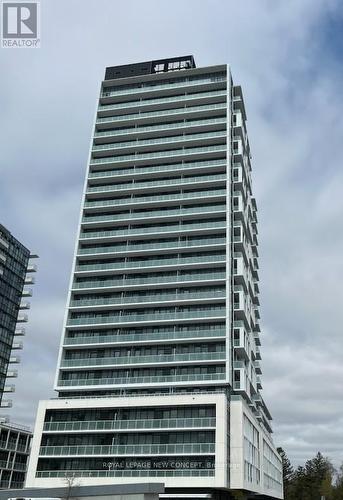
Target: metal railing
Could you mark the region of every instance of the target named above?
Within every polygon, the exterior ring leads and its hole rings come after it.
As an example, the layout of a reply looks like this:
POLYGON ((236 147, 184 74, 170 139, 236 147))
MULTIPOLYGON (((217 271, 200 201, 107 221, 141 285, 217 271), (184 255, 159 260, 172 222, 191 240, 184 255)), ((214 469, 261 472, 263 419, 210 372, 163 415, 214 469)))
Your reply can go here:
POLYGON ((205 443, 201 444, 195 443, 182 443, 178 444, 155 444, 123 445, 107 445, 63 446, 40 446, 40 456, 55 456, 88 455, 124 455, 165 454, 184 454, 188 453, 195 454, 210 454, 215 452, 215 443, 205 443))
POLYGON ((115 262, 96 264, 77 265, 75 271, 96 271, 124 269, 152 267, 174 266, 172 265, 180 266, 184 264, 201 264, 225 263, 226 259, 225 254, 221 255, 209 255, 190 257, 155 259, 144 260, 115 262))
POLYGON ((168 216, 174 216, 193 215, 207 213, 219 213, 226 212, 226 205, 217 205, 197 207, 183 208, 154 210, 150 211, 142 212, 124 213, 116 214, 116 213, 109 215, 83 216, 82 223, 88 223, 110 221, 114 221, 121 220, 126 221, 134 219, 146 219, 147 217, 152 218, 156 217, 161 218, 168 216))
POLYGON ((155 383, 184 382, 207 381, 221 380, 225 381, 225 372, 218 373, 200 373, 181 375, 151 376, 135 377, 105 378, 104 377, 98 378, 87 378, 60 379, 57 386, 80 386, 103 385, 115 385, 140 384, 155 383))
POLYGON ((194 361, 201 361, 220 360, 225 361, 226 357, 225 350, 214 352, 184 353, 179 353, 168 355, 153 355, 105 357, 73 359, 64 359, 61 363, 61 368, 72 367, 86 367, 107 365, 114 366, 122 364, 128 365, 133 364, 148 364, 153 365, 159 363, 181 362, 194 361))
POLYGON ((175 276, 163 276, 159 277, 155 276, 150 277, 148 276, 140 278, 129 278, 102 280, 92 280, 76 282, 71 286, 75 290, 94 288, 102 288, 120 286, 138 285, 167 283, 169 284, 174 283, 210 280, 224 280, 226 276, 225 270, 224 272, 199 273, 195 273, 180 275, 175 274, 175 276))
POLYGON ((153 160, 154 158, 158 158, 178 156, 184 156, 201 153, 226 152, 227 148, 226 144, 220 144, 222 145, 204 146, 205 147, 182 148, 175 150, 159 151, 155 152, 143 153, 138 153, 126 155, 115 156, 93 159, 90 161, 90 165, 96 165, 101 164, 114 163, 126 161, 153 160))
POLYGON ((207 245, 226 245, 226 238, 216 237, 212 238, 206 238, 194 239, 186 241, 181 241, 177 239, 175 241, 159 242, 158 240, 153 242, 141 243, 138 245, 129 243, 129 241, 124 244, 120 244, 108 246, 82 247, 78 250, 78 256, 83 255, 109 253, 125 252, 125 253, 143 250, 158 249, 174 249, 192 247, 199 247, 203 248, 207 245))
POLYGON ((132 334, 124 335, 102 335, 87 336, 87 331, 83 335, 79 335, 76 337, 65 337, 64 341, 64 345, 69 345, 93 343, 98 343, 133 342, 143 342, 151 340, 157 341, 158 340, 181 339, 190 338, 223 337, 225 336, 225 330, 221 329, 215 330, 208 330, 200 331, 202 330, 184 331, 174 331, 159 333, 132 334))
POLYGON ((92 149, 92 153, 95 153, 103 151, 109 151, 117 149, 128 148, 135 148, 157 145, 161 145, 173 143, 184 142, 189 142, 207 139, 227 137, 227 133, 226 130, 219 130, 214 132, 204 132, 200 133, 186 134, 175 136, 171 136, 147 139, 137 139, 129 141, 117 142, 113 143, 97 144, 93 145, 92 149))
POLYGON ((219 118, 212 118, 189 121, 184 121, 169 123, 158 124, 146 126, 140 126, 132 128, 124 128, 104 131, 95 133, 94 136, 95 139, 100 138, 111 136, 117 136, 131 134, 137 134, 149 132, 171 130, 177 130, 181 128, 188 128, 201 126, 206 125, 227 124, 226 116, 219 118))
POLYGON ((118 199, 98 200, 89 200, 85 201, 85 208, 95 208, 113 206, 136 204, 142 204, 140 203, 150 202, 169 201, 173 200, 182 202, 186 200, 197 198, 201 197, 202 201, 206 198, 217 197, 224 197, 226 194, 226 189, 219 189, 213 190, 184 193, 171 194, 167 193, 163 195, 155 195, 138 197, 134 198, 130 197, 118 199))
MULTIPOLYGON (((72 473, 76 477, 190 477, 188 476, 194 477, 215 476, 215 468, 211 469, 207 469, 165 470, 117 470, 83 471, 73 470, 72 473)), ((69 469, 64 471, 36 471, 36 478, 44 478, 57 477, 66 478, 70 473, 69 469)))
POLYGON ((208 105, 186 106, 164 110, 155 111, 149 112, 141 112, 130 114, 124 114, 113 116, 107 117, 97 118, 96 123, 97 124, 127 120, 135 120, 151 118, 158 117, 158 118, 170 115, 174 116, 174 115, 194 113, 195 112, 204 112, 220 110, 226 110, 227 106, 226 101, 222 103, 216 103, 208 105))
POLYGON ((68 431, 82 431, 103 430, 150 429, 189 428, 215 428, 216 422, 215 417, 209 417, 205 418, 185 418, 163 419, 118 420, 79 421, 49 422, 44 422, 44 431, 59 431, 63 432, 68 431))
POLYGON ((69 318, 67 326, 78 325, 99 324, 116 323, 150 321, 160 321, 171 320, 190 319, 195 318, 195 319, 211 317, 221 317, 225 318, 225 307, 221 308, 204 310, 195 309, 191 311, 158 312, 154 314, 144 313, 121 314, 104 316, 104 315, 84 316, 79 318, 69 318))
POLYGON ((182 101, 202 100, 208 98, 218 97, 222 97, 226 98, 227 94, 227 90, 214 90, 212 91, 174 96, 158 98, 151 98, 143 100, 131 101, 122 103, 112 104, 106 104, 98 106, 98 113, 113 111, 120 109, 125 109, 157 105, 171 103, 178 103, 182 101))
POLYGON ((188 231, 200 229, 210 229, 215 228, 226 229, 226 221, 217 221, 213 222, 207 221, 206 222, 187 224, 178 223, 173 225, 157 226, 150 227, 148 226, 141 228, 132 228, 116 230, 81 232, 80 239, 101 238, 105 237, 137 235, 143 235, 160 233, 164 234, 167 233, 188 231))
POLYGON ((226 159, 219 159, 217 160, 200 161, 188 162, 184 162, 173 164, 168 164, 152 166, 146 166, 138 167, 134 166, 129 168, 124 168, 100 171, 90 171, 89 175, 89 179, 94 179, 106 177, 118 177, 126 175, 137 175, 149 173, 162 172, 174 172, 179 170, 184 171, 190 169, 194 169, 210 167, 227 167, 226 159))
POLYGON ((213 174, 211 175, 206 175, 182 178, 183 177, 177 178, 161 180, 151 180, 134 182, 118 184, 112 184, 100 186, 94 186, 88 188, 87 193, 101 192, 110 191, 116 191, 132 189, 137 189, 151 187, 169 186, 176 185, 192 184, 200 182, 219 181, 227 181, 227 174, 213 174))
POLYGON ((110 97, 114 97, 122 95, 140 93, 145 93, 153 91, 166 90, 183 87, 195 86, 200 85, 217 83, 226 82, 226 76, 218 77, 220 76, 215 77, 211 76, 212 77, 200 78, 186 78, 181 81, 176 80, 175 82, 169 81, 167 83, 154 85, 150 83, 146 83, 141 86, 132 86, 132 88, 122 89, 111 91, 110 90, 106 91, 106 87, 104 87, 100 97, 103 98, 110 97))
POLYGON ((221 290, 208 290, 190 293, 175 292, 173 293, 156 293, 154 294, 148 293, 131 296, 123 296, 106 297, 72 300, 70 303, 70 307, 101 305, 116 305, 136 303, 140 303, 178 301, 197 299, 208 299, 213 298, 224 299, 226 298, 225 289, 221 290))

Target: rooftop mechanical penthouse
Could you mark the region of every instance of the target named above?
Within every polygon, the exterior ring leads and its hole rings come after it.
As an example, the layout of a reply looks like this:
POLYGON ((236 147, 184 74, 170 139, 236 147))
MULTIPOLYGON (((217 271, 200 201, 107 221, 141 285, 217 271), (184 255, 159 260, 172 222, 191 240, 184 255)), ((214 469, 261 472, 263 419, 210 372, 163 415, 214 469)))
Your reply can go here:
POLYGON ((164 482, 170 499, 176 494, 223 496, 229 499, 236 490, 263 495, 267 498, 282 498, 282 466, 271 437, 271 417, 262 395, 259 311, 257 210, 251 183, 251 158, 246 126, 246 115, 241 86, 234 85, 228 65, 196 68, 193 57, 189 56, 107 68, 101 87, 83 199, 82 209, 55 384, 58 399, 40 402, 27 481, 27 487, 62 486, 70 473, 83 485, 153 482, 164 482))

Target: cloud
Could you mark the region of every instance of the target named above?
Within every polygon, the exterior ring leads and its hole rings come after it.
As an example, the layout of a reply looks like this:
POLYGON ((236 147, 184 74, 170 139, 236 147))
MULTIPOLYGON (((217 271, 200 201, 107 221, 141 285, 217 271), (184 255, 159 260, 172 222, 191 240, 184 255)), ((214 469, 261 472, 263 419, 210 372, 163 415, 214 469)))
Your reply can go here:
POLYGON ((240 4, 231 0, 147 1, 87 2, 62 0, 42 5, 42 49, 1 51, 0 105, 2 110, 0 124, 1 149, 0 218, 20 239, 41 256, 29 325, 12 416, 14 420, 32 421, 38 399, 50 397, 63 315, 93 116, 99 85, 105 66, 193 53, 199 66, 230 62, 235 82, 243 85, 253 157, 253 180, 259 211, 260 268, 263 339, 264 396, 274 416, 275 441, 284 447, 296 464, 321 450, 339 463, 341 456, 343 402, 340 395, 343 378, 341 363, 343 353, 340 314, 342 292, 339 278, 342 274, 342 175, 340 164, 343 129, 342 72, 338 42, 341 32, 342 10, 339 2, 334 0, 247 1, 240 4))

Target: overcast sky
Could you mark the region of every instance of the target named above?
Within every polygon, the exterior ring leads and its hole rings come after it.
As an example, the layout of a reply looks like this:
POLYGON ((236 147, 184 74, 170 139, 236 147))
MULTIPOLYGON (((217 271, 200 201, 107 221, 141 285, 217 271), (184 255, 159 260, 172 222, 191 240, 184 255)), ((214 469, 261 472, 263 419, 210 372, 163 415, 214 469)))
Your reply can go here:
POLYGON ((248 127, 253 156, 253 182, 259 209, 259 222, 263 375, 263 395, 273 415, 276 444, 284 447, 294 463, 300 463, 320 450, 338 463, 343 460, 343 370, 342 313, 343 199, 342 193, 343 93, 343 3, 339 0, 172 0, 61 0, 57 2, 42 0, 41 49, 0 49, 0 221, 34 252, 40 255, 39 266, 22 358, 10 415, 12 420, 33 425, 38 400, 53 397, 52 387, 65 304, 93 119, 99 87, 105 67, 193 53, 198 66, 231 63, 235 84, 242 84, 248 115, 248 127))

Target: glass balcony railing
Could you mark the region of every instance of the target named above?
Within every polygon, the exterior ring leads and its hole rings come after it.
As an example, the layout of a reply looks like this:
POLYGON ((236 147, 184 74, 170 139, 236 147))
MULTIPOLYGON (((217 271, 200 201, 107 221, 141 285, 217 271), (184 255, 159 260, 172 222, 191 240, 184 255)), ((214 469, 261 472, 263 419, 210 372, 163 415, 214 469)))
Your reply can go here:
POLYGON ((106 253, 133 252, 142 250, 159 249, 198 247, 205 248, 203 247, 214 245, 226 245, 226 238, 203 238, 201 239, 195 239, 188 241, 178 241, 160 242, 157 240, 153 242, 148 242, 144 244, 135 245, 130 245, 128 242, 123 245, 100 246, 94 247, 81 247, 78 251, 78 255, 101 254, 106 253))
POLYGON ((235 369, 239 369, 247 367, 246 366, 244 361, 242 361, 237 360, 233 362, 233 366, 235 369))
POLYGON ((108 97, 114 97, 124 95, 128 95, 138 93, 144 93, 153 91, 166 90, 177 88, 187 87, 208 84, 218 83, 222 82, 226 82, 226 76, 218 77, 220 76, 215 77, 211 76, 212 77, 206 77, 193 79, 189 78, 182 81, 176 81, 174 82, 170 81, 167 83, 162 84, 154 85, 147 83, 141 85, 143 86, 129 88, 125 89, 120 89, 112 91, 106 91, 106 86, 103 90, 101 94, 101 98, 108 97))
POLYGON ((123 296, 106 297, 72 300, 70 303, 70 307, 105 305, 115 305, 136 303, 170 301, 174 302, 186 300, 207 299, 216 298, 225 300, 226 295, 224 290, 216 291, 218 290, 208 290, 208 291, 188 293, 163 293, 153 294, 149 293, 130 296, 123 296))
POLYGON ((66 359, 62 360, 61 365, 62 368, 99 366, 108 365, 114 366, 122 364, 128 365, 133 364, 147 364, 152 365, 158 363, 172 363, 177 362, 200 361, 220 360, 225 361, 226 354, 225 351, 214 352, 184 353, 168 355, 158 355, 110 357, 96 358, 66 359))
POLYGON ((152 383, 156 384, 184 382, 211 381, 216 381, 220 380, 225 381, 225 372, 220 373, 199 373, 179 375, 152 376, 132 377, 129 376, 125 377, 109 378, 105 377, 97 378, 84 378, 60 379, 57 386, 73 386, 116 385, 143 384, 152 383))
POLYGON ((142 112, 131 114, 125 114, 114 116, 107 117, 97 118, 96 123, 97 124, 127 120, 135 120, 155 118, 155 117, 162 118, 169 115, 179 115, 192 113, 197 112, 209 112, 219 110, 226 110, 227 106, 226 101, 222 103, 218 103, 207 105, 189 106, 149 112, 142 112))
POLYGON ((82 219, 82 223, 88 223, 108 221, 127 220, 140 219, 144 219, 156 217, 177 216, 181 216, 194 215, 199 213, 226 212, 226 205, 211 205, 213 206, 196 207, 194 208, 192 207, 180 209, 179 208, 172 210, 165 209, 150 211, 119 214, 104 215, 90 216, 84 216, 82 219))
POLYGON ((227 147, 225 143, 220 145, 216 145, 200 147, 194 147, 184 148, 162 151, 153 152, 145 153, 137 153, 126 155, 119 155, 94 159, 90 160, 90 165, 107 164, 119 163, 128 161, 132 161, 136 162, 142 160, 154 160, 154 159, 177 156, 186 156, 196 154, 202 154, 220 152, 222 153, 227 151, 227 147))
POLYGON ((183 319, 192 319, 212 317, 225 317, 225 308, 219 309, 184 311, 167 312, 151 314, 140 314, 136 313, 128 314, 120 314, 108 316, 103 316, 99 315, 90 317, 86 316, 79 318, 69 318, 67 326, 95 324, 112 324, 129 322, 156 321, 178 320, 183 319))
POLYGON ((80 239, 101 238, 105 238, 119 236, 126 236, 135 235, 146 236, 146 235, 159 233, 164 234, 169 234, 175 232, 181 232, 202 229, 211 229, 215 228, 226 229, 226 221, 216 221, 214 222, 210 222, 187 224, 180 224, 152 227, 135 228, 115 230, 101 231, 80 232, 80 239))
POLYGON ((227 135, 227 130, 221 131, 198 133, 184 135, 163 137, 159 138, 147 139, 138 139, 130 141, 110 143, 95 145, 93 146, 92 151, 94 153, 101 151, 108 151, 116 149, 127 148, 134 148, 164 144, 193 141, 209 139, 226 137, 227 135))
POLYGON ((150 419, 128 420, 109 420, 87 421, 75 421, 53 422, 44 422, 44 431, 58 431, 62 432, 71 431, 113 430, 149 429, 192 428, 215 428, 216 422, 215 417, 206 417, 204 418, 185 418, 163 419, 150 419))
POLYGON ((178 200, 182 201, 196 198, 197 200, 199 197, 203 200, 208 197, 222 197, 226 195, 226 189, 218 189, 216 190, 210 190, 202 191, 171 194, 167 193, 163 195, 154 195, 134 198, 130 197, 118 199, 100 200, 101 201, 95 200, 86 200, 84 204, 85 208, 94 208, 114 206, 135 204, 139 204, 147 202, 154 202, 165 201, 178 200))
POLYGON ((132 278, 112 280, 93 280, 78 282, 73 283, 73 289, 98 288, 103 288, 117 286, 139 285, 163 283, 175 283, 191 281, 225 280, 226 272, 213 272, 211 273, 193 273, 190 275, 179 275, 171 276, 132 278))
MULTIPOLYGON (((188 469, 184 470, 180 469, 156 470, 143 469, 131 470, 117 470, 113 469, 109 470, 102 470, 92 471, 88 470, 84 471, 76 470, 72 470, 73 476, 78 477, 206 477, 215 475, 215 468, 210 469, 188 469)), ((66 475, 70 470, 56 470, 52 471, 36 471, 36 478, 42 478, 61 477, 65 479, 66 475)))
POLYGON ((87 190, 87 194, 96 192, 117 191, 123 190, 144 188, 150 187, 169 186, 183 184, 194 184, 199 182, 220 181, 226 181, 227 179, 226 174, 212 174, 214 175, 193 176, 195 177, 181 178, 159 180, 145 181, 133 182, 118 184, 112 184, 101 186, 90 186, 87 190))
POLYGON ((101 445, 69 446, 40 446, 40 456, 51 456, 92 455, 128 455, 132 454, 136 455, 153 454, 184 454, 188 453, 197 454, 210 454, 215 452, 215 443, 181 443, 179 444, 157 444, 135 445, 101 445))
POLYGON ((158 98, 153 98, 147 99, 114 104, 109 104, 99 105, 98 109, 98 113, 120 110, 121 109, 127 109, 141 107, 160 105, 162 104, 177 103, 184 101, 201 100, 211 98, 216 98, 220 97, 226 99, 227 95, 227 90, 215 90, 213 91, 204 92, 198 93, 193 93, 182 95, 166 97, 158 98))
POLYGON ((186 264, 214 263, 215 262, 222 263, 226 262, 225 254, 221 255, 208 255, 196 257, 173 258, 159 259, 151 259, 142 261, 119 262, 95 264, 79 265, 76 267, 76 271, 96 271, 111 270, 137 268, 154 267, 169 266, 174 265, 178 266, 186 264))
POLYGON ((109 130, 100 132, 96 132, 94 135, 95 138, 104 138, 110 136, 119 136, 128 134, 132 134, 136 135, 141 133, 170 130, 176 130, 184 128, 188 128, 201 126, 222 124, 226 124, 226 117, 222 117, 220 118, 211 118, 199 120, 174 122, 175 123, 168 123, 145 126, 139 126, 139 127, 109 130))
POLYGON ((202 338, 225 337, 225 330, 221 329, 211 329, 207 330, 169 331, 165 331, 158 333, 131 334, 115 335, 88 335, 85 331, 83 335, 79 335, 75 337, 64 337, 64 345, 87 344, 102 344, 111 343, 134 342, 143 342, 151 340, 157 341, 162 340, 202 338))
POLYGON ((184 171, 188 169, 199 168, 215 167, 219 166, 226 167, 226 159, 217 159, 219 160, 200 161, 172 164, 161 165, 142 167, 132 167, 124 169, 120 169, 99 171, 91 171, 89 174, 89 179, 107 177, 114 177, 124 175, 134 175, 150 173, 161 172, 174 172, 179 170, 184 171))

